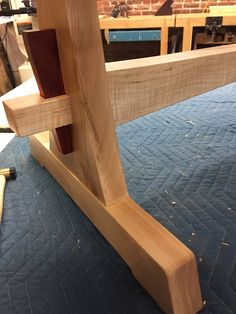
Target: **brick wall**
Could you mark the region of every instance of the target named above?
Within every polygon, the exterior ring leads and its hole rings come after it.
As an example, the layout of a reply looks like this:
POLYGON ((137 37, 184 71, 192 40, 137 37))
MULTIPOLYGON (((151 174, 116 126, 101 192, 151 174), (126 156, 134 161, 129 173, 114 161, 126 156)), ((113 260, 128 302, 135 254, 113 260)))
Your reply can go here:
MULTIPOLYGON (((208 0, 174 0, 172 7, 174 13, 201 13, 206 6, 207 9, 209 5, 236 5, 236 0, 210 0, 208 4, 208 0)), ((165 0, 128 0, 126 1, 130 8, 129 15, 154 15, 158 9, 165 0)), ((106 15, 110 16, 112 8, 116 5, 118 1, 110 0, 97 0, 98 10, 99 14, 106 15)))

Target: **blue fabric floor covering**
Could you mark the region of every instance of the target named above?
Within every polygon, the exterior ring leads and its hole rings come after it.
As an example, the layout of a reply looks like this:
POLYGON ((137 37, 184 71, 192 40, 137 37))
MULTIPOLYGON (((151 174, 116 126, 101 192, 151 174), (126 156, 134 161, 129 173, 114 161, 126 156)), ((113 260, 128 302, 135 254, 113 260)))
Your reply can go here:
MULTIPOLYGON (((124 168, 130 195, 148 212, 189 247, 196 254, 203 297, 205 305, 201 313, 212 313, 223 314, 236 313, 236 83, 224 87, 141 118, 117 128, 117 134, 124 168)), ((162 313, 160 309, 133 277, 128 267, 46 170, 42 168, 31 156, 27 139, 14 139, 0 155, 0 167, 16 166, 18 174, 16 181, 9 181, 6 188, 4 216, 0 231, 0 314, 18 313, 22 314, 31 313, 79 314, 90 313, 132 313, 137 314, 162 313)))

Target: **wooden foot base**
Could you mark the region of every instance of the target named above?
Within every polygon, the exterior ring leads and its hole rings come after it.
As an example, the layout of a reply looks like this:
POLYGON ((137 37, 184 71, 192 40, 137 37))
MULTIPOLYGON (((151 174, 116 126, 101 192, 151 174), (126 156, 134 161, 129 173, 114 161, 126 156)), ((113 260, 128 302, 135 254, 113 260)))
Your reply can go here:
POLYGON ((160 224, 148 214, 129 197, 124 197, 111 206, 106 206, 93 195, 80 181, 49 149, 48 136, 48 132, 44 132, 30 137, 31 150, 33 155, 41 164, 45 166, 48 170, 82 210, 95 225, 130 267, 135 277, 147 291, 157 302, 166 313, 187 314, 195 313, 202 308, 202 303, 196 264, 194 254, 160 224))

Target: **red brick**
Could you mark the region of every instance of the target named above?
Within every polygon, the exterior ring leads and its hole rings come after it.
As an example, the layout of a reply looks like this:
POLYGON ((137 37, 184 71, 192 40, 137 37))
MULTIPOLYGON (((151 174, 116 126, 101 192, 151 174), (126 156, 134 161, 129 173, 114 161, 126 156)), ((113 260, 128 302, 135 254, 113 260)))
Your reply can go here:
MULTIPOLYGON (((145 15, 150 14, 158 9, 161 4, 165 2, 165 0, 127 0, 126 2, 130 8, 130 15, 145 15)), ((201 0, 174 0, 174 2, 172 5, 173 13, 191 13, 202 12, 203 8, 205 8, 207 1, 201 0)), ((99 14, 105 14, 110 15, 112 8, 120 1, 108 0, 97 0, 97 5, 99 14)), ((207 6, 207 10, 208 10, 209 5, 232 5, 236 4, 236 0, 210 0, 207 6)))
POLYGON ((175 3, 177 4, 173 4, 172 8, 176 9, 180 9, 183 8, 183 4, 181 3, 175 3))
POLYGON ((160 8, 161 6, 161 4, 152 4, 150 9, 153 11, 154 11, 160 8))
POLYGON ((141 10, 141 11, 145 10, 149 10, 149 6, 147 5, 137 5, 133 8, 135 8, 135 10, 141 10))
POLYGON ((199 8, 199 3, 185 3, 184 6, 184 8, 199 8))
POLYGON ((111 13, 112 8, 107 6, 104 6, 103 10, 105 11, 103 12, 110 13, 111 13))
POLYGON ((110 6, 111 2, 110 4, 110 1, 102 1, 104 6, 110 6))
POLYGON ((152 10, 148 11, 142 11, 142 15, 151 15, 151 16, 155 15, 156 11, 150 11, 152 10))
POLYGON ((200 9, 192 9, 191 8, 190 13, 201 13, 203 11, 200 9))
POLYGON ((182 9, 178 12, 185 13, 190 13, 191 10, 189 9, 182 9))
POLYGON ((136 12, 138 11, 130 11, 129 14, 129 16, 140 16, 141 15, 141 11, 136 12))

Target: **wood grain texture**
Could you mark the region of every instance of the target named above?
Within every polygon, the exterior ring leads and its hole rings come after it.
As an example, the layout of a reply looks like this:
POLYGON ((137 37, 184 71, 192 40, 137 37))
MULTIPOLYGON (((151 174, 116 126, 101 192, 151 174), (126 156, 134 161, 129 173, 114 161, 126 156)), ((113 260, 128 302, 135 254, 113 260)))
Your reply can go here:
POLYGON ((113 112, 114 122, 118 125, 160 109, 167 106, 203 93, 213 89, 227 84, 236 81, 236 45, 231 45, 197 50, 163 56, 154 57, 110 63, 106 65, 109 88, 113 112))
MULTIPOLYGON (((74 152, 68 157, 64 157, 58 154, 53 150, 56 155, 68 165, 69 168, 75 171, 84 184, 105 204, 111 204, 121 197, 127 195, 127 191, 122 168, 116 139, 106 77, 103 52, 96 5, 96 1, 68 0, 60 1, 60 7, 57 0, 43 0, 37 2, 38 21, 40 28, 55 28, 56 32, 63 77, 66 94, 70 96, 73 119, 72 133, 74 134, 73 139, 73 144, 74 152)), ((53 149, 55 143, 50 143, 53 149)))
POLYGON ((69 97, 65 95, 45 99, 38 94, 27 95, 29 96, 20 97, 3 101, 4 108, 6 113, 9 125, 14 132, 19 136, 26 136, 37 133, 68 125, 72 123, 72 117, 71 113, 69 97))
POLYGON ((62 156, 56 152, 54 140, 50 134, 50 146, 45 139, 43 134, 34 136, 30 138, 32 152, 36 159, 47 168, 110 242, 131 267, 134 274, 153 297, 157 300, 167 313, 187 314, 194 313, 200 309, 202 305, 194 255, 183 245, 128 197, 117 144, 106 76, 100 30, 97 15, 96 1, 70 0, 62 0, 59 7, 56 0, 42 0, 37 2, 37 8, 40 28, 56 28, 59 51, 66 94, 70 96, 73 120, 73 142, 75 150, 69 157, 62 156))
POLYGON ((106 206, 87 189, 83 184, 49 149, 47 133, 43 134, 41 134, 29 137, 33 156, 44 166, 45 166, 88 217, 97 227, 117 251, 130 267, 134 275, 144 287, 158 303, 166 313, 185 314, 192 314, 198 312, 202 306, 199 284, 195 259, 193 253, 160 224, 148 214, 131 199, 128 197, 124 197, 111 206, 106 206))
MULTIPOLYGON (((33 72, 35 76, 41 96, 45 98, 53 97, 65 94, 65 92, 57 44, 56 33, 54 29, 46 29, 39 31, 29 31, 23 32, 23 37, 25 45, 26 50, 28 54, 31 64, 33 72)), ((54 135, 57 148, 62 154, 67 154, 73 152, 72 135, 72 130, 71 126, 64 126, 59 129, 52 130, 54 135)))

